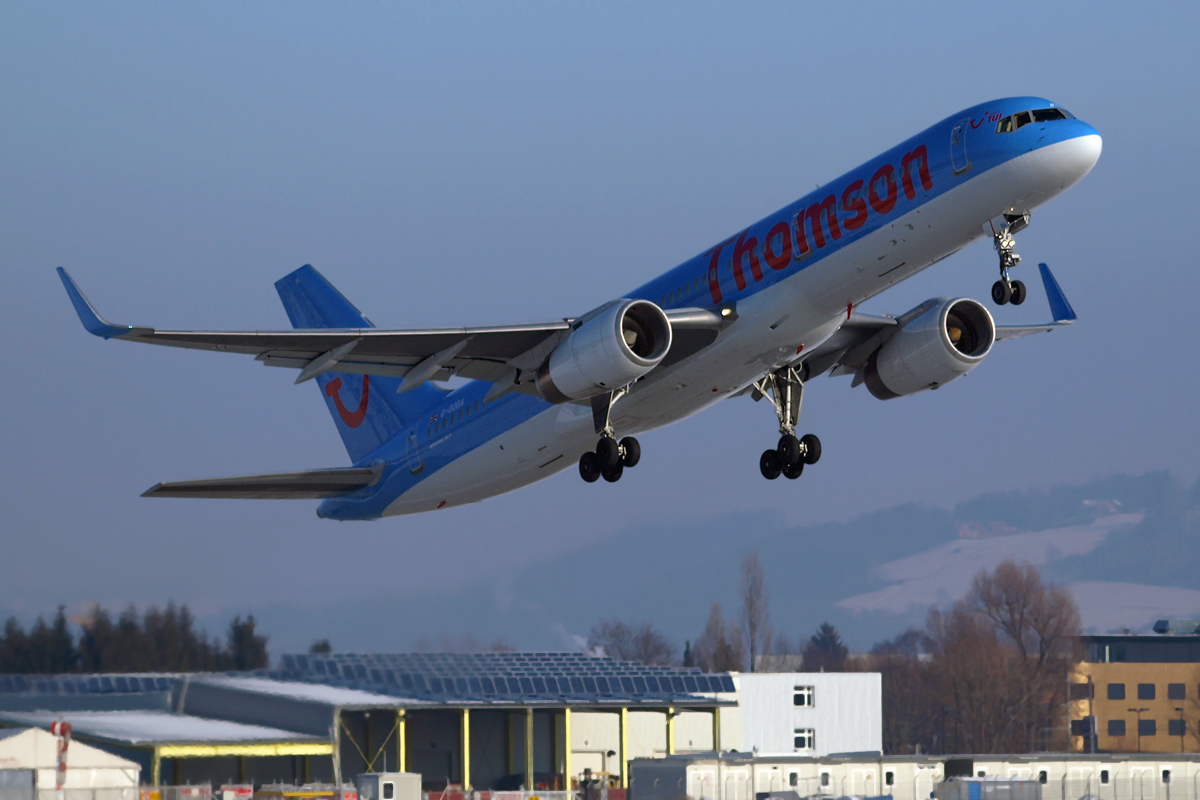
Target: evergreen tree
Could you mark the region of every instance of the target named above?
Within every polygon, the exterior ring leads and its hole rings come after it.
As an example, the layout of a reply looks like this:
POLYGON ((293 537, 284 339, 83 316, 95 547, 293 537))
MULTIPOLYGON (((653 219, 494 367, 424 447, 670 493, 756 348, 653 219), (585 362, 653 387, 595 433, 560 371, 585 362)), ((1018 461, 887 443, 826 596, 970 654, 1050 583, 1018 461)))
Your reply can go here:
POLYGON ((835 627, 826 621, 822 623, 803 649, 803 670, 810 672, 837 672, 845 670, 848 655, 848 651, 835 627))

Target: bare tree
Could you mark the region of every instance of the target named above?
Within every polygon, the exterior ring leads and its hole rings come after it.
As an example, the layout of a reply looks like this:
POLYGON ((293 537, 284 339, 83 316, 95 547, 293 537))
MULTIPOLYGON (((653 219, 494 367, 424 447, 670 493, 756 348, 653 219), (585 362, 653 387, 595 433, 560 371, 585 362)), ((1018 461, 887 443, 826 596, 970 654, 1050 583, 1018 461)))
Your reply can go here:
POLYGON ((769 613, 769 594, 766 584, 765 573, 757 552, 751 552, 743 558, 741 566, 741 589, 742 609, 741 620, 748 648, 749 666, 751 673, 756 670, 755 661, 758 656, 770 652, 772 635, 769 613))
POLYGON ((726 622, 719 602, 714 602, 703 634, 695 641, 692 650, 696 666, 707 672, 743 671, 743 642, 740 627, 726 622))
POLYGON ((970 593, 946 612, 931 611, 928 623, 929 638, 943 690, 963 733, 958 747, 984 753, 1037 751, 1068 746, 1062 720, 1068 678, 1073 662, 1072 646, 1080 625, 1078 608, 1067 590, 1044 584, 1036 568, 1006 560, 991 572, 984 570, 974 577, 970 593))
POLYGON ((668 639, 648 622, 633 627, 618 619, 601 620, 591 630, 588 641, 588 648, 597 652, 602 651, 606 656, 619 660, 636 661, 649 665, 666 665, 674 663, 676 648, 668 639))

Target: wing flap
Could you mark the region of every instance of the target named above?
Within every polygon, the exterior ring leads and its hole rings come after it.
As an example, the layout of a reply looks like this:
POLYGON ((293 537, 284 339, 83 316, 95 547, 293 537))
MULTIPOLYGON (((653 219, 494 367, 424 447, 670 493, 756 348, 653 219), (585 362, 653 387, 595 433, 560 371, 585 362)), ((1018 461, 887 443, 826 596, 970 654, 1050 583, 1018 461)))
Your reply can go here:
POLYGON ((188 481, 158 483, 143 493, 142 497, 254 499, 320 499, 354 492, 375 485, 383 475, 383 465, 368 467, 338 468, 188 481))

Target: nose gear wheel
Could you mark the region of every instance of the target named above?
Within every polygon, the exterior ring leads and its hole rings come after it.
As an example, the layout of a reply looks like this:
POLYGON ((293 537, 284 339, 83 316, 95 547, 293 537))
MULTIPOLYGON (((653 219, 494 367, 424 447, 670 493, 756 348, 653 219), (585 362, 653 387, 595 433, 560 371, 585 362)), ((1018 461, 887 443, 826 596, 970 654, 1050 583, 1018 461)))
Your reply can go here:
POLYGON ((1015 251, 1015 241, 1014 234, 1027 226, 1030 218, 1028 214, 1018 215, 1004 215, 1005 223, 998 232, 993 233, 993 244, 999 258, 1000 279, 992 286, 992 299, 999 306, 1010 302, 1016 306, 1024 302, 1026 295, 1025 285, 1020 281, 1010 280, 1009 270, 1018 264, 1022 258, 1015 251))

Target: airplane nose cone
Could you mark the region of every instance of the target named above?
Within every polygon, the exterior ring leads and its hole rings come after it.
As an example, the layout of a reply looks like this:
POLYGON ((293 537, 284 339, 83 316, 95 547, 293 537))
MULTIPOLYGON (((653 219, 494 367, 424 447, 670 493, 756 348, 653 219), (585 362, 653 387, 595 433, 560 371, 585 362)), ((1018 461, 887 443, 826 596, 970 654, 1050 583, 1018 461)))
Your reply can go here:
POLYGON ((1102 152, 1102 138, 1093 128, 1090 133, 1075 138, 1069 141, 1066 156, 1070 170, 1074 175, 1074 180, 1078 181, 1088 174, 1096 164, 1102 152))

